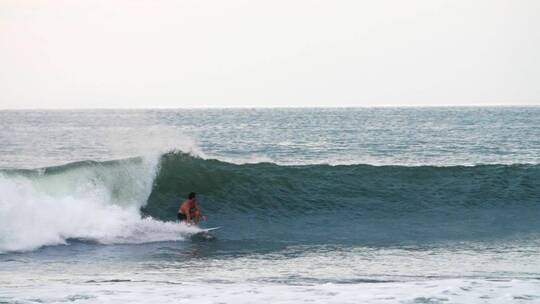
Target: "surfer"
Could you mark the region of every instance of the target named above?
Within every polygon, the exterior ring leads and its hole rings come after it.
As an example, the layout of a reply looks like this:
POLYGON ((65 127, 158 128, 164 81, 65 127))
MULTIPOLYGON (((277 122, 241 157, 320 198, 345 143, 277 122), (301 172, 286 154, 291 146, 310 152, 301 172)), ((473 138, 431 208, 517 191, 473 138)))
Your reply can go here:
POLYGON ((195 191, 188 194, 188 199, 182 202, 179 208, 177 215, 177 219, 188 224, 198 224, 201 218, 206 219, 202 214, 198 206, 195 191))

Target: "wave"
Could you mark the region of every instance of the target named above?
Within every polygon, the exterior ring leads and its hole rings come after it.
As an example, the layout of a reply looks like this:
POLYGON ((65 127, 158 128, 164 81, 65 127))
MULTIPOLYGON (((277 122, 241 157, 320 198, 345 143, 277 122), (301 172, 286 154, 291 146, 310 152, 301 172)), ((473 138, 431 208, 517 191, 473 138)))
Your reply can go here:
POLYGON ((50 244, 63 244, 70 238, 95 240, 101 243, 132 243, 183 239, 194 230, 174 223, 179 203, 191 191, 197 191, 202 209, 209 217, 208 226, 225 226, 219 236, 229 240, 253 240, 279 242, 312 242, 366 244, 393 244, 397 242, 428 242, 450 240, 513 238, 539 234, 540 228, 537 218, 540 210, 540 165, 490 165, 438 167, 430 166, 310 165, 282 166, 271 163, 237 164, 199 158, 178 151, 161 155, 158 159, 134 158, 105 162, 82 162, 36 170, 0 170, 0 251, 27 250, 50 244))
POLYGON ((536 215, 540 209, 540 182, 540 165, 489 165, 440 167, 428 166, 409 167, 405 166, 342 165, 336 166, 322 165, 284 166, 268 163, 236 165, 216 160, 207 160, 180 153, 168 153, 161 157, 161 169, 156 176, 153 190, 143 212, 153 217, 168 220, 173 218, 180 199, 192 190, 201 194, 201 204, 213 220, 212 224, 229 227, 227 237, 234 239, 259 239, 316 242, 390 243, 405 241, 413 242, 452 239, 474 239, 523 235, 540 231, 536 215))
POLYGON ((147 202, 159 164, 155 159, 134 158, 122 160, 102 162, 88 161, 34 170, 0 170, 0 252, 31 250, 46 245, 65 244, 70 239, 90 240, 104 244, 115 243, 138 243, 168 240, 180 240, 197 230, 195 229, 140 216, 140 209, 147 202))

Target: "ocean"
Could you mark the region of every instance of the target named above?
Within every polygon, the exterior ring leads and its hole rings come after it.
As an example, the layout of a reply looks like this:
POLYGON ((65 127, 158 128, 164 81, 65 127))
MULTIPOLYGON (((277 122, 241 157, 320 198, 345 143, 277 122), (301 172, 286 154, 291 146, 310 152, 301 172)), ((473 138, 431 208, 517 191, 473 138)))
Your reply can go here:
POLYGON ((486 303, 540 303, 540 107, 408 107, 402 108, 133 110, 0 110, 0 303, 486 303), (201 237, 199 228, 176 223, 177 208, 191 191, 197 192, 199 203, 208 220, 201 227, 223 227, 211 233, 212 237, 201 237))

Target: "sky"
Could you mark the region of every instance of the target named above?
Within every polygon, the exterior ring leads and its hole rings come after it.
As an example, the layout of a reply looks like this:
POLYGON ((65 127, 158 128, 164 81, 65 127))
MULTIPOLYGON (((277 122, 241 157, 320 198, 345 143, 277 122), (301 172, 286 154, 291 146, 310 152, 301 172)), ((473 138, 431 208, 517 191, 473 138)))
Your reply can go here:
POLYGON ((0 109, 63 108, 147 108, 280 107, 405 106, 480 105, 540 105, 540 0, 267 0, 105 0, 0 0, 0 109))

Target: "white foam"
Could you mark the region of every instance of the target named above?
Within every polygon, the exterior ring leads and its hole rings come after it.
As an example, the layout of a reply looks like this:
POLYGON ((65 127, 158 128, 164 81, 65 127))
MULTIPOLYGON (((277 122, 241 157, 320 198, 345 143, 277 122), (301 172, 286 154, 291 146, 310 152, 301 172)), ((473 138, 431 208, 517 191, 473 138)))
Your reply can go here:
POLYGON ((206 158, 206 154, 202 150, 194 139, 184 134, 179 128, 167 126, 152 126, 139 129, 135 131, 131 128, 117 128, 107 133, 106 146, 111 150, 111 154, 119 158, 128 157, 136 157, 140 156, 155 157, 171 151, 181 151, 197 157, 206 158))
POLYGON ((182 240, 187 234, 194 233, 196 229, 173 223, 168 223, 149 218, 141 218, 140 209, 146 202, 150 194, 158 163, 157 158, 139 160, 121 161, 111 165, 98 164, 80 166, 59 172, 38 176, 9 176, 0 174, 0 248, 0 252, 32 250, 45 245, 65 244, 67 240, 71 238, 91 240, 102 243, 136 243, 169 240, 182 240))
POLYGON ((228 284, 193 282, 156 281, 137 278, 131 281, 105 282, 101 283, 98 278, 93 284, 67 284, 60 280, 47 280, 45 284, 29 288, 21 283, 6 289, 4 298, 17 303, 25 303, 31 299, 46 303, 55 303, 73 301, 80 303, 166 303, 177 302, 181 299, 196 303, 340 303, 377 303, 381 304, 400 303, 482 303, 504 304, 520 302, 535 303, 539 302, 538 290, 540 283, 533 280, 510 280, 502 282, 477 279, 454 279, 405 282, 346 284, 334 284, 330 283, 304 286, 261 283, 244 283, 228 284))

